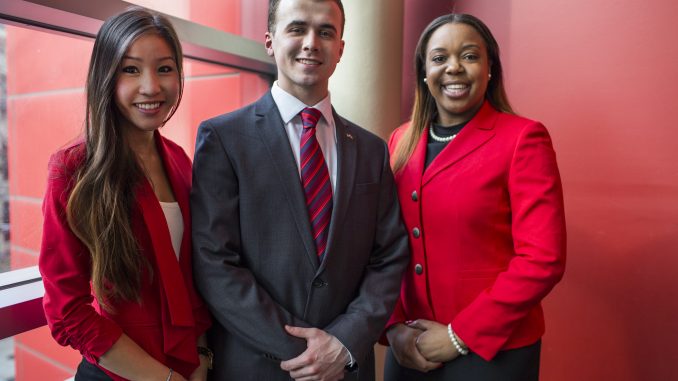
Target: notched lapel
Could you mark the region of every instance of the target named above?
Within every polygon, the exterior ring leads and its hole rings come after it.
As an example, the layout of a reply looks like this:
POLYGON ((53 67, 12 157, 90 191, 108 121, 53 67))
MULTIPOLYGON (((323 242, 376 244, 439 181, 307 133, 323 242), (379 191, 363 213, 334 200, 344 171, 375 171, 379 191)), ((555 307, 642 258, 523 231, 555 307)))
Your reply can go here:
MULTIPOLYGON (((497 114, 487 101, 473 118, 470 120, 454 140, 449 143, 431 163, 428 168, 424 171, 423 176, 422 185, 424 185, 433 179, 437 174, 456 163, 483 145, 495 136, 494 128, 497 114)), ((425 132, 428 137, 428 127, 425 132)))
POLYGON ((281 184, 290 206, 298 232, 304 245, 309 263, 315 268, 319 267, 304 194, 298 174, 298 169, 282 119, 273 99, 269 91, 255 106, 256 122, 256 129, 267 148, 281 184))
MULTIPOLYGON (((351 127, 343 123, 343 121, 333 108, 333 115, 335 123, 337 143, 337 182, 333 196, 333 207, 329 230, 328 241, 325 257, 333 255, 334 243, 338 238, 337 232, 342 224, 348 208, 355 181, 357 164, 357 134, 351 131, 351 127)), ((325 260, 321 265, 320 272, 324 269, 325 260)))

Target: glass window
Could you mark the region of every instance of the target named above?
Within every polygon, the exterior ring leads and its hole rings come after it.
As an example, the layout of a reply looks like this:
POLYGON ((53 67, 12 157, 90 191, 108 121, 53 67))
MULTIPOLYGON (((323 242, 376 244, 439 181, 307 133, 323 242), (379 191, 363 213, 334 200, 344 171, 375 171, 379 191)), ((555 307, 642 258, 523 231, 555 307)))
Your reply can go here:
POLYGON ((79 353, 68 347, 61 347, 52 338, 46 325, 39 328, 19 334, 13 337, 0 340, 0 381, 31 381, 36 380, 51 381, 62 381, 71 379, 75 373, 77 366, 82 359, 79 353))
POLYGON ((180 0, 176 1, 156 0, 129 0, 128 2, 152 9, 216 29, 258 41, 263 42, 267 26, 268 0, 180 0))
POLYGON ((9 242, 9 216, 8 193, 7 142, 7 83, 6 44, 6 29, 3 24, 0 24, 0 273, 10 269, 9 242))
POLYGON ((14 338, 10 337, 2 340, 0 340, 0 381, 9 381, 15 379, 14 355, 15 351, 14 346, 14 338))
POLYGON ((75 38, 4 24, 1 45, 3 87, 0 108, 4 111, 0 117, 1 136, 5 139, 2 144, 0 190, 3 233, 0 237, 2 271, 37 265, 42 231, 42 220, 41 205, 45 189, 47 162, 51 153, 75 140, 82 128, 84 116, 84 84, 92 41, 80 38, 75 38))

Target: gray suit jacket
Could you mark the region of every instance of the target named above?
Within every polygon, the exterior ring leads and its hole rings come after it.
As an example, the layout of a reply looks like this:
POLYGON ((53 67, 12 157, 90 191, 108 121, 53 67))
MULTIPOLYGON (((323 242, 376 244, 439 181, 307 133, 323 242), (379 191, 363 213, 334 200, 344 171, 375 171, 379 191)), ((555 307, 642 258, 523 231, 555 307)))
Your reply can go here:
POLYGON ((215 354, 215 365, 210 377, 214 380, 288 380, 290 375, 279 368, 280 361, 296 357, 306 349, 305 341, 286 334, 284 325, 320 328, 337 337, 350 351, 358 363, 358 372, 347 374, 347 379, 374 379, 373 347, 390 315, 399 292, 402 272, 407 264, 407 235, 400 219, 400 212, 386 145, 381 139, 335 115, 338 158, 338 174, 325 261, 318 262, 297 166, 278 110, 269 92, 258 101, 239 110, 202 122, 198 132, 193 170, 193 187, 191 196, 195 280, 216 321, 208 337, 215 354))

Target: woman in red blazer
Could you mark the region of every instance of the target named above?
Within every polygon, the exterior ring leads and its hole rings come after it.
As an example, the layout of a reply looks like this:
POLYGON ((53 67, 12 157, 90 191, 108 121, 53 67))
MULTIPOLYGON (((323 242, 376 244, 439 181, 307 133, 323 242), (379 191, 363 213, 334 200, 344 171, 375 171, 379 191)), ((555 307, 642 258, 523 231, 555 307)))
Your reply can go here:
POLYGON ((544 332, 544 319, 540 302, 562 277, 565 261, 565 227, 561 182, 549 134, 542 124, 514 115, 505 94, 498 46, 489 29, 478 19, 470 15, 450 14, 434 20, 421 35, 415 58, 417 82, 412 121, 396 130, 389 141, 404 220, 410 232, 411 263, 403 278, 401 296, 385 333, 390 345, 385 372, 385 380, 507 380, 526 381, 538 379, 539 369, 540 339, 544 332))
POLYGON ((182 54, 179 41, 170 23, 158 15, 136 7, 109 19, 104 23, 95 40, 87 83, 87 113, 84 141, 57 152, 50 159, 48 185, 43 207, 44 226, 39 265, 45 287, 44 308, 48 324, 57 342, 79 350, 84 358, 77 370, 74 380, 187 380, 206 380, 210 352, 205 346, 204 333, 210 324, 209 314, 194 289, 191 268, 191 224, 189 206, 191 163, 182 148, 159 135, 158 129, 171 117, 179 103, 183 89, 182 54))

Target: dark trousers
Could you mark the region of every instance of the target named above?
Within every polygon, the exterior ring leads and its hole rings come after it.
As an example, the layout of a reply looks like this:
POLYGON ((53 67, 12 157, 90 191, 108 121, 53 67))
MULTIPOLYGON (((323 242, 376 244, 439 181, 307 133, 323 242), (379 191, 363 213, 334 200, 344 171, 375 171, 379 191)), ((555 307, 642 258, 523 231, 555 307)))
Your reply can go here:
POLYGON ((112 379, 103 371, 95 365, 83 358, 77 369, 74 379, 74 381, 112 381, 112 379))
POLYGON ((534 344, 529 346, 510 350, 500 351, 492 360, 488 362, 472 352, 465 356, 460 356, 449 362, 444 364, 441 368, 425 373, 399 366, 390 348, 387 351, 384 373, 384 381, 437 381, 442 380, 467 381, 538 381, 539 377, 540 351, 541 340, 534 344))

